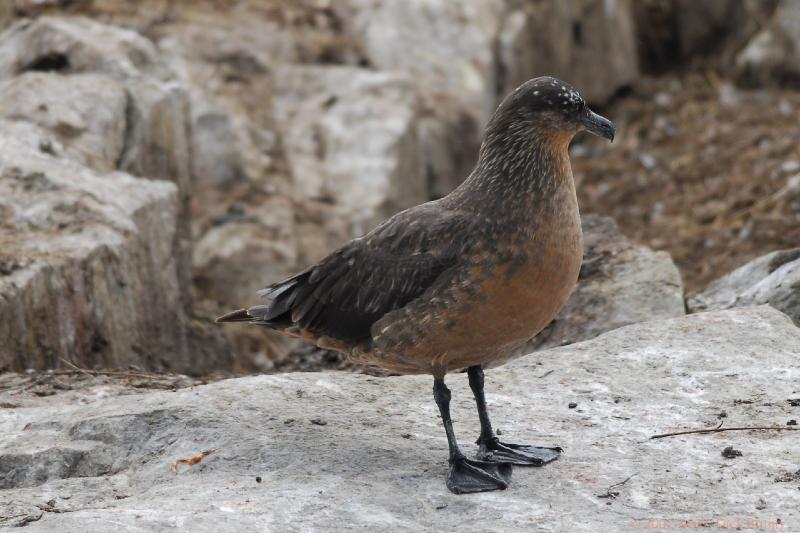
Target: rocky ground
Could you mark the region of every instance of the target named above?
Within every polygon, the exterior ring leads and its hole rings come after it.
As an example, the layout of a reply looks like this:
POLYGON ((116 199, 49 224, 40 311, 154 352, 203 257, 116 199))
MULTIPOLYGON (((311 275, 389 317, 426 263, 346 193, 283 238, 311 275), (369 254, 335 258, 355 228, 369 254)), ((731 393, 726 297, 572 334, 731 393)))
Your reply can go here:
MULTIPOLYGON (((797 421, 800 416, 800 390, 796 359, 800 349, 800 330, 784 315, 767 306, 699 314, 632 325, 571 346, 539 352, 487 373, 488 403, 504 439, 564 446, 564 457, 541 469, 515 468, 511 486, 503 492, 456 496, 445 489, 446 442, 431 396, 430 377, 379 378, 344 372, 286 374, 233 379, 171 391, 135 393, 108 383, 42 397, 27 389, 0 392, 0 525, 26 525, 28 531, 98 531, 110 529, 220 531, 365 529, 376 531, 416 530, 515 531, 683 530, 688 527, 797 531, 800 527, 800 488, 797 421), (717 429, 725 431, 651 438, 671 431, 717 429), (773 429, 734 430, 753 426, 773 429)), ((465 376, 450 375, 456 430, 466 451, 472 452, 478 424, 465 376)))

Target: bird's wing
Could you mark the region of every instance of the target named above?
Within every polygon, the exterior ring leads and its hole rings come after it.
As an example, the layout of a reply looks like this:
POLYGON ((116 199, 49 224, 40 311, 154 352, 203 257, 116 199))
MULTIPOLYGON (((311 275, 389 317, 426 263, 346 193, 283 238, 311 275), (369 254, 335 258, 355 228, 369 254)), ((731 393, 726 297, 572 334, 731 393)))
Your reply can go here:
POLYGON ((400 213, 363 237, 349 242, 306 271, 259 291, 259 295, 269 300, 268 304, 249 308, 246 313, 254 322, 282 327, 293 326, 318 338, 325 336, 353 343, 370 337, 370 325, 389 312, 402 307, 425 292, 443 274, 455 265, 464 243, 454 236, 467 236, 473 218, 469 214, 444 210, 433 202, 400 213))

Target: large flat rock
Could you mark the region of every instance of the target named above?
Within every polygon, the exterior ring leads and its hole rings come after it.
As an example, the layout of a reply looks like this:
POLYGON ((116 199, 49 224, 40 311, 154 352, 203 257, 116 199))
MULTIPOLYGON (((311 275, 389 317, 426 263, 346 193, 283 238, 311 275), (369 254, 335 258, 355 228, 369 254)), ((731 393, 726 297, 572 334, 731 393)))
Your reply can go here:
MULTIPOLYGON (((627 326, 583 343, 537 353, 487 373, 488 402, 504 438, 565 447, 561 460, 541 469, 516 469, 508 491, 456 496, 445 489, 446 442, 431 394, 431 379, 421 376, 384 379, 346 373, 287 374, 234 379, 185 390, 109 397, 107 389, 45 398, 2 395, 0 401, 20 407, 0 410, 0 493, 0 524, 28 523, 28 531, 212 531, 440 530, 479 531, 619 531, 633 529, 677 530, 682 520, 715 525, 717 520, 759 520, 774 525, 779 518, 786 531, 800 530, 799 433, 787 431, 740 431, 649 439, 655 434, 678 429, 752 425, 781 426, 800 417, 800 407, 786 400, 798 397, 800 332, 787 317, 767 306, 706 313, 627 326), (210 449, 217 450, 190 468, 181 465, 176 476, 169 471, 171 462, 210 449), (729 460, 720 454, 729 445, 743 454, 729 460)), ((465 375, 450 375, 455 425, 465 451, 473 452, 478 423, 465 375)))

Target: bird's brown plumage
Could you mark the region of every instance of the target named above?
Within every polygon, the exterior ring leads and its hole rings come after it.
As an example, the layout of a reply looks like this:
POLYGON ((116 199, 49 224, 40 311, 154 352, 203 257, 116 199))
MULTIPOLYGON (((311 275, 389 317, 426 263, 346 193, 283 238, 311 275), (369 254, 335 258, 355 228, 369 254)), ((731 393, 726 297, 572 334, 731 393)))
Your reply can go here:
POLYGON ((607 126, 587 122, 592 117, 579 95, 567 85, 552 78, 538 78, 526 83, 505 99, 489 123, 476 168, 462 184, 447 197, 400 212, 364 236, 349 242, 315 265, 258 293, 268 302, 220 317, 220 321, 250 321, 347 353, 356 360, 402 373, 430 373, 441 378, 446 372, 475 365, 489 365, 505 360, 515 349, 542 330, 562 306, 577 279, 581 261, 581 232, 577 201, 567 151, 570 138, 586 123, 589 129, 607 126))

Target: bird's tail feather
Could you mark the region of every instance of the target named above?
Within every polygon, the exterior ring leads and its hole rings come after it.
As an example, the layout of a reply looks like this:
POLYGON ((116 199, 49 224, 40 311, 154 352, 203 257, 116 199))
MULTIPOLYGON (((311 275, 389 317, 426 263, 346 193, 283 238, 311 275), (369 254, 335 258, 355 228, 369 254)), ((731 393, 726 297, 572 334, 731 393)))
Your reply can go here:
POLYGON ((243 321, 248 322, 252 320, 252 317, 248 313, 248 309, 240 309, 228 313, 216 318, 215 322, 219 323, 224 322, 241 322, 243 321))
POLYGON ((251 322, 271 327, 287 325, 287 318, 283 316, 290 311, 295 299, 295 290, 301 278, 308 275, 307 271, 260 290, 257 293, 259 297, 266 299, 269 303, 233 311, 217 318, 215 322, 251 322))

